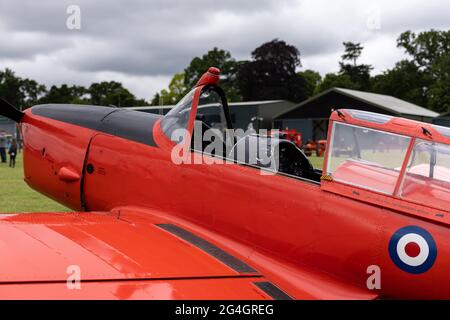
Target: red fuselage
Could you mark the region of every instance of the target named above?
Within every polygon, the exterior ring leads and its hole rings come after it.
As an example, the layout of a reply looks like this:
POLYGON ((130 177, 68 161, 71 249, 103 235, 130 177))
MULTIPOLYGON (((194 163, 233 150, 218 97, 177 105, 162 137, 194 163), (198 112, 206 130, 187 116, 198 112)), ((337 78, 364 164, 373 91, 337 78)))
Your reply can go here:
MULTIPOLYGON (((330 181, 317 182, 281 174, 261 176, 259 168, 230 162, 223 164, 174 164, 171 159, 172 145, 162 131, 160 117, 137 112, 88 106, 62 112, 51 106, 39 106, 27 110, 21 124, 24 143, 25 180, 33 188, 76 211, 121 211, 135 214, 149 209, 183 223, 217 241, 263 273, 268 278, 296 298, 368 298, 372 297, 403 298, 450 298, 450 286, 447 273, 450 268, 450 233, 447 223, 405 213, 392 207, 357 199, 352 194, 363 192, 355 187, 349 187, 340 194, 329 190, 330 181), (410 225, 417 225, 431 233, 438 249, 437 258, 430 270, 420 274, 412 274, 400 269, 392 262, 388 248, 391 238, 397 230, 410 225), (367 289, 368 267, 378 265, 381 271, 381 289, 367 289)), ((201 153, 193 152, 193 156, 200 157, 201 153)))

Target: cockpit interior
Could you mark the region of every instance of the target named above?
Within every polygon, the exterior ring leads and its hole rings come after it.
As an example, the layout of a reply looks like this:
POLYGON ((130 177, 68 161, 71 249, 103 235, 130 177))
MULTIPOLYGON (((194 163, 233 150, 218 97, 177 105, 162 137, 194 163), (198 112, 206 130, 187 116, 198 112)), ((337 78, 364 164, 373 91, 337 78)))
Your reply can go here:
POLYGON ((172 109, 162 120, 161 127, 167 137, 176 143, 181 143, 187 137, 191 139, 190 144, 192 150, 213 156, 224 158, 238 163, 276 172, 294 177, 320 182, 321 170, 315 169, 303 152, 293 142, 264 134, 258 134, 254 131, 234 130, 232 125, 229 108, 223 91, 218 86, 206 86, 196 101, 194 89, 172 109), (194 121, 192 133, 188 131, 190 121, 194 121), (195 111, 195 118, 190 114, 195 111))

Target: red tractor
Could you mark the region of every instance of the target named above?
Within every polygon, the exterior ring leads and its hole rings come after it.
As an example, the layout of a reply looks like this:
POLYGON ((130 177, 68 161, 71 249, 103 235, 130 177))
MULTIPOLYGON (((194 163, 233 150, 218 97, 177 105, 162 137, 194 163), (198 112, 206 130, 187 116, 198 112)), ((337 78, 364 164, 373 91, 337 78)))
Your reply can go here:
POLYGON ((279 137, 279 138, 288 140, 292 142, 300 149, 302 148, 303 144, 302 138, 302 134, 298 132, 294 129, 286 129, 284 130, 275 130, 271 131, 271 135, 279 137))
POLYGON ((315 141, 309 140, 308 141, 304 147, 304 151, 305 155, 310 156, 312 155, 313 151, 315 151, 317 156, 321 158, 324 154, 326 149, 327 144, 327 140, 319 140, 315 141))

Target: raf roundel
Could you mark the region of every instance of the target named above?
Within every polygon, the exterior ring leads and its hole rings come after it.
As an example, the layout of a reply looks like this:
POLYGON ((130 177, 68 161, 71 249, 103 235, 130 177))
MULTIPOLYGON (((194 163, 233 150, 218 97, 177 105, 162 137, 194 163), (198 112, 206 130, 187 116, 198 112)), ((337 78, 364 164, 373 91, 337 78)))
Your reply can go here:
POLYGON ((423 273, 429 270, 433 265, 437 256, 437 251, 436 244, 431 234, 424 229, 416 226, 408 226, 398 230, 392 237, 389 243, 389 253, 392 260, 397 267, 408 273, 417 274, 423 273))

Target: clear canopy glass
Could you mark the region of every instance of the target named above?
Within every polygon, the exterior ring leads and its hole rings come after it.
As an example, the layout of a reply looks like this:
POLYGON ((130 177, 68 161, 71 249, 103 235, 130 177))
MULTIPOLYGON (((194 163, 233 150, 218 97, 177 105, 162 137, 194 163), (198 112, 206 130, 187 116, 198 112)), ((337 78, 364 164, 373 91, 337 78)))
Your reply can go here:
POLYGON ((161 126, 162 130, 168 138, 177 143, 179 143, 183 141, 186 133, 192 106, 193 98, 195 93, 195 89, 193 89, 172 109, 165 115, 161 122, 161 126))
POLYGON ((333 176, 334 180, 357 186, 363 187, 375 191, 388 194, 393 194, 407 151, 411 138, 404 136, 373 129, 336 122, 334 122, 333 127, 327 169, 327 173, 333 176))
POLYGON ((395 195, 412 202, 438 208, 448 210, 450 203, 450 146, 445 144, 416 138, 409 157, 406 162, 406 157, 413 138, 388 132, 338 122, 334 122, 330 142, 330 149, 328 155, 326 172, 336 181, 393 196, 397 186, 399 185, 398 191, 395 195), (401 176, 402 168, 406 164, 405 174, 401 176))
POLYGON ((400 196, 405 199, 420 203, 428 203, 431 201, 433 205, 443 209, 448 208, 450 204, 450 146, 448 145, 417 139, 414 146, 400 190, 400 196))

